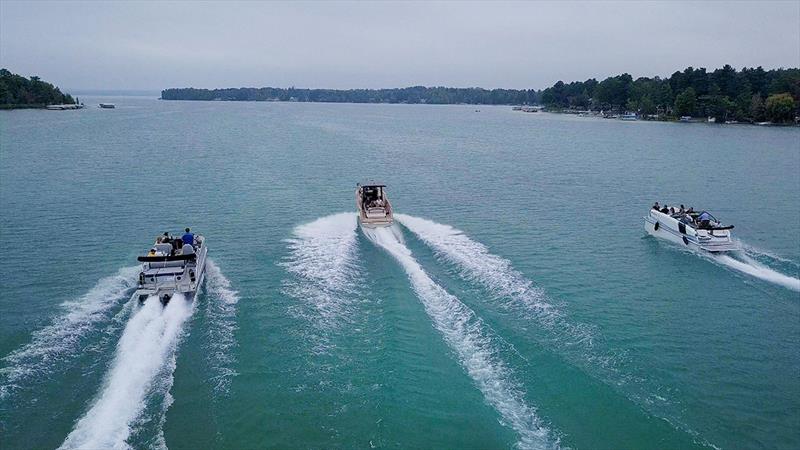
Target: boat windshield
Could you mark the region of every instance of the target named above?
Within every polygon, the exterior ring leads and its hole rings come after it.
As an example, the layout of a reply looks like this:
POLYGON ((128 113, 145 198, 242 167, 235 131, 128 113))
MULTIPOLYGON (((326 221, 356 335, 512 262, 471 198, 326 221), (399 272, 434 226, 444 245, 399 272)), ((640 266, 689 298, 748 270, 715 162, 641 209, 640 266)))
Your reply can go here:
POLYGON ((708 212, 704 210, 697 216, 697 220, 702 221, 708 221, 713 223, 717 223, 718 222, 716 218, 711 214, 708 212))

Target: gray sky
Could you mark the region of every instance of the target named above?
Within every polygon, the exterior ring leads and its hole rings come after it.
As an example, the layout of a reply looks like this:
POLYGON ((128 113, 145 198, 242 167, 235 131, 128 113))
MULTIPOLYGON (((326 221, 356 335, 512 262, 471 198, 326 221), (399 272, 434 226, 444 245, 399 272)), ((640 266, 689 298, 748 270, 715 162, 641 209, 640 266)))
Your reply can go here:
POLYGON ((432 85, 525 88, 544 88, 559 80, 569 81, 627 73, 638 76, 668 75, 687 66, 716 68, 728 63, 734 66, 800 67, 800 1, 774 2, 627 2, 403 3, 307 2, 303 3, 251 2, 242 3, 184 2, 23 2, 0 0, 0 65, 22 75, 37 75, 66 89, 160 89, 168 87, 228 87, 251 86, 351 88, 369 88, 432 85))

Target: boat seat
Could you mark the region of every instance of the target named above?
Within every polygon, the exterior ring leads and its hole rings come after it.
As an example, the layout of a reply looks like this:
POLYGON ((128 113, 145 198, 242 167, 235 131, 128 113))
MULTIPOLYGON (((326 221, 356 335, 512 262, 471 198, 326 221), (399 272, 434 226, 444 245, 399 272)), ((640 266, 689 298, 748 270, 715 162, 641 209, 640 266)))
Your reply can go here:
POLYGON ((181 253, 183 255, 188 255, 193 254, 196 252, 191 244, 184 244, 182 248, 181 253))
POLYGON ((366 214, 367 218, 374 218, 376 217, 381 218, 386 216, 386 211, 384 208, 380 207, 375 207, 371 208, 367 208, 366 214))
POLYGON ((184 269, 180 267, 169 267, 167 268, 150 268, 144 272, 145 276, 162 275, 162 276, 167 275, 179 275, 183 273, 184 269))
POLYGON ((172 249, 172 245, 170 244, 163 243, 159 243, 154 245, 154 248, 159 252, 165 255, 169 255, 171 253, 172 249))
POLYGON ((172 268, 170 267, 182 268, 185 262, 186 261, 180 260, 175 261, 163 261, 149 262, 149 269, 166 268, 172 268))

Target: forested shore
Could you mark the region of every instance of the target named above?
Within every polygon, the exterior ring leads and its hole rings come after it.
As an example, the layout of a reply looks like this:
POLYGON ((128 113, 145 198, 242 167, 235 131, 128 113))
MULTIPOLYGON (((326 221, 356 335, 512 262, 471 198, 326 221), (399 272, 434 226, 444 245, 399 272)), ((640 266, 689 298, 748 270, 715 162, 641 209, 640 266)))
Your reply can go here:
POLYGON ((567 83, 560 81, 543 90, 527 89, 522 90, 415 86, 404 88, 382 89, 352 89, 348 90, 289 88, 233 88, 219 89, 173 88, 163 90, 161 98, 166 100, 247 101, 288 101, 307 102, 508 105, 543 105, 548 111, 598 111, 636 114, 643 118, 667 120, 683 117, 712 117, 719 121, 725 121, 790 123, 796 119, 800 105, 800 68, 766 70, 760 67, 737 70, 727 65, 710 72, 703 68, 689 67, 682 71, 676 71, 669 78, 653 77, 640 77, 635 79, 627 73, 607 78, 601 81, 594 79, 567 83))
POLYGON ((761 68, 744 68, 739 71, 728 65, 709 73, 705 68, 695 69, 691 67, 675 72, 668 78, 652 77, 641 77, 634 80, 628 73, 598 81, 593 79, 568 83, 558 82, 540 93, 540 102, 551 110, 574 110, 627 112, 636 113, 644 118, 665 119, 684 117, 711 117, 717 121, 760 122, 789 123, 794 121, 800 106, 800 68, 765 70, 761 68))
POLYGON ((0 69, 0 109, 37 108, 42 108, 52 104, 75 104, 76 100, 71 95, 62 93, 59 88, 47 82, 41 80, 36 76, 26 77, 12 73, 6 69, 0 69))
POLYGON ((355 89, 345 90, 325 89, 281 88, 268 87, 260 88, 230 88, 218 89, 172 88, 163 90, 161 98, 165 100, 250 101, 287 101, 310 102, 351 103, 393 103, 426 104, 479 104, 494 105, 533 104, 538 102, 539 91, 533 90, 496 89, 436 87, 413 86, 415 87, 383 89, 355 89))

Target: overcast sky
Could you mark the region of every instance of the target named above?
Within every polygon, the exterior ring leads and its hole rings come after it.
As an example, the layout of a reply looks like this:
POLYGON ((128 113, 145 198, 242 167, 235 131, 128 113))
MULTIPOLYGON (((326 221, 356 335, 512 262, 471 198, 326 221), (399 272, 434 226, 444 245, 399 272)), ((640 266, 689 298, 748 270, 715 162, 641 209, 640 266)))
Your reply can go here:
POLYGON ((666 76, 687 66, 717 68, 727 63, 735 66, 800 67, 800 1, 772 2, 627 2, 405 3, 308 2, 304 3, 122 2, 21 2, 0 0, 0 65, 18 74, 38 76, 66 89, 160 89, 168 87, 228 87, 251 86, 351 88, 369 88, 432 85, 525 88, 545 88, 560 79, 566 81, 596 78, 627 72, 635 76, 666 76))

